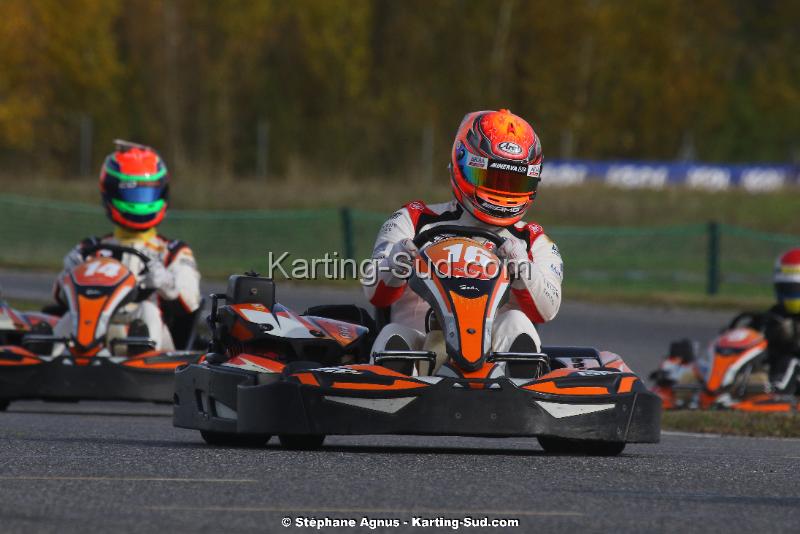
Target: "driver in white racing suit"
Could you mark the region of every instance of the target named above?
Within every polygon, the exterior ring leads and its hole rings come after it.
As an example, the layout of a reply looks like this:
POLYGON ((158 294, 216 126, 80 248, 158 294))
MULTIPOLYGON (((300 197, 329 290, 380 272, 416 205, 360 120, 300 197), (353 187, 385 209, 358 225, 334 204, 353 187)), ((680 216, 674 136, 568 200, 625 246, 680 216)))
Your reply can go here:
MULTIPOLYGON (((63 263, 65 272, 84 262, 84 251, 98 244, 112 244, 134 248, 150 257, 146 265, 148 269, 142 280, 145 289, 153 289, 153 294, 148 300, 124 305, 112 318, 111 324, 125 329, 120 337, 136 335, 153 339, 157 350, 173 350, 175 346, 172 336, 164 321, 162 311, 165 306, 171 306, 177 313, 190 317, 200 306, 200 275, 191 249, 183 241, 167 239, 157 233, 157 225, 163 220, 167 209, 169 176, 165 164, 157 153, 149 147, 126 142, 117 142, 117 149, 105 159, 100 177, 101 194, 108 217, 115 225, 113 233, 100 238, 93 237, 83 240, 66 255, 63 263)), ((123 254, 119 260, 137 275, 142 269, 144 261, 132 254, 123 254)), ((54 334, 60 337, 67 337, 71 330, 71 316, 67 311, 55 327, 54 334)), ((65 301, 62 289, 57 280, 54 290, 56 300, 64 306, 65 301)))
POLYGON ((563 264, 558 248, 545 234, 540 225, 521 221, 535 197, 542 165, 542 152, 539 139, 528 122, 506 110, 467 113, 460 126, 453 147, 450 167, 451 183, 455 199, 445 203, 428 205, 420 201, 411 202, 393 214, 381 227, 373 251, 374 269, 361 280, 364 290, 371 303, 378 308, 389 310, 389 322, 380 332, 373 346, 373 353, 385 350, 421 350, 424 344, 429 306, 423 299, 407 288, 407 279, 396 276, 419 251, 412 241, 422 231, 440 225, 470 226, 495 232, 505 240, 497 251, 498 256, 507 260, 514 277, 508 302, 499 309, 493 326, 492 351, 539 351, 541 343, 534 324, 553 320, 560 307, 563 264))

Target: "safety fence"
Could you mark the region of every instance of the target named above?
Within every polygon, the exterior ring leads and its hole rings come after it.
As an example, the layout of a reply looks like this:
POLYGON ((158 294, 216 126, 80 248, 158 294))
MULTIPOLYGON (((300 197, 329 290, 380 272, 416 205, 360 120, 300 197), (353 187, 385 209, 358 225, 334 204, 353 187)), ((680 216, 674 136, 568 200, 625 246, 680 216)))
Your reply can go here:
MULTIPOLYGON (((769 296, 773 260, 780 252, 792 246, 800 246, 800 236, 766 233, 722 224, 710 223, 698 225, 639 227, 547 227, 546 232, 558 244, 565 261, 565 295, 571 290, 628 293, 678 292, 692 294, 708 293, 735 296, 769 296)), ((193 249, 204 276, 219 277, 252 269, 263 273, 267 269, 269 251, 276 258, 287 251, 285 266, 291 260, 330 257, 362 259, 370 255, 376 233, 388 214, 349 209, 321 209, 290 211, 223 211, 205 212, 172 210, 160 229, 164 235, 185 240, 193 249)), ((94 206, 0 194, 0 208, 3 222, 0 243, 0 267, 59 269, 65 253, 83 237, 106 233, 111 229, 102 209, 94 206)))

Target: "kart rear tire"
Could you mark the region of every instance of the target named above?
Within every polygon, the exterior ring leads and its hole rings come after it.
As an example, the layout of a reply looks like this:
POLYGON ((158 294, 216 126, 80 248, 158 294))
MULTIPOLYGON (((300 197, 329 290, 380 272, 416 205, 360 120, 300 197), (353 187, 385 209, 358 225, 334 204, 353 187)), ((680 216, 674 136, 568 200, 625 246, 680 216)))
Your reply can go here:
POLYGON ((248 447, 253 448, 265 446, 269 440, 271 436, 258 434, 239 434, 208 431, 201 431, 201 436, 207 444, 215 446, 242 447, 248 447))
POLYGON ((616 456, 623 452, 626 442, 618 442, 595 440, 577 440, 554 437, 542 436, 537 438, 540 445, 546 452, 553 454, 584 455, 595 456, 616 456))
POLYGON ((324 434, 310 434, 308 435, 279 435, 279 439, 282 446, 291 450, 313 450, 321 447, 326 437, 324 434))
POLYGON ((0 412, 5 411, 8 407, 10 403, 10 401, 6 400, 0 400, 0 412))

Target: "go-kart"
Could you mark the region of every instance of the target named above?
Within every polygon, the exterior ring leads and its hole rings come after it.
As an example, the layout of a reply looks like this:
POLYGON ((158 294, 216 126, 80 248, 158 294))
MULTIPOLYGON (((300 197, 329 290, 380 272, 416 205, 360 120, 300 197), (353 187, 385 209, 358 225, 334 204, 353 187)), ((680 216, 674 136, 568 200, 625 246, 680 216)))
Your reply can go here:
POLYGON ((540 352, 491 352, 492 326, 497 308, 505 301, 510 283, 508 270, 491 250, 502 242, 495 233, 478 229, 443 225, 421 233, 414 242, 421 249, 408 285, 431 305, 443 351, 388 350, 374 353, 364 362, 363 352, 348 349, 365 343, 367 321, 345 324, 317 316, 298 316, 274 301, 274 285, 270 279, 234 276, 230 279, 225 306, 218 308, 215 298, 210 319, 214 332, 214 352, 207 355, 204 362, 177 369, 174 422, 175 426, 200 430, 207 443, 262 445, 274 434, 288 448, 320 447, 326 435, 391 434, 481 436, 536 436, 546 451, 611 455, 619 454, 628 442, 651 443, 659 442, 661 403, 618 356, 591 348, 547 347, 540 352))
POLYGON ((179 365, 199 361, 202 352, 185 350, 167 351, 154 350, 155 342, 146 335, 139 335, 135 330, 145 325, 117 324, 114 319, 115 314, 128 304, 144 300, 152 294, 138 281, 147 271, 148 256, 134 248, 107 244, 99 244, 84 250, 85 262, 64 273, 60 279, 72 319, 70 334, 61 338, 52 333, 58 318, 51 315, 33 313, 8 315, 24 319, 12 335, 6 335, 0 350, 0 408, 5 409, 9 402, 20 399, 38 399, 58 401, 93 400, 114 400, 170 402, 173 396, 174 384, 174 371, 179 365), (136 275, 120 261, 123 254, 133 254, 141 259, 145 267, 136 275))
POLYGON ((706 351, 698 357, 694 342, 683 340, 671 344, 669 352, 657 370, 651 373, 652 390, 661 397, 664 409, 726 409, 753 412, 792 412, 798 409, 797 398, 793 395, 775 391, 768 378, 766 363, 768 342, 762 332, 749 326, 757 314, 747 312, 739 315, 710 343, 706 351))

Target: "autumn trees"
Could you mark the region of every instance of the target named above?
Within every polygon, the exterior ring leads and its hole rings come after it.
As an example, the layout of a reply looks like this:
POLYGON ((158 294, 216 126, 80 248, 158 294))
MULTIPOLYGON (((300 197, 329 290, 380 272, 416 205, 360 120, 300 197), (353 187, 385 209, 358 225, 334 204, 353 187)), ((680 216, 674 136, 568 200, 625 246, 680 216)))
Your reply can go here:
POLYGON ((158 146, 176 171, 218 176, 246 176, 255 174, 260 150, 267 150, 271 174, 337 172, 376 177, 420 170, 426 158, 443 167, 451 134, 465 110, 505 106, 533 120, 543 140, 546 157, 669 159, 684 157, 722 161, 787 161, 800 153, 800 3, 790 0, 637 0, 578 0, 567 2, 512 0, 281 0, 245 1, 143 0, 1 0, 0 5, 0 163, 6 173, 20 169, 60 175, 76 175, 80 122, 91 120, 95 160, 115 137, 127 137, 158 146))

